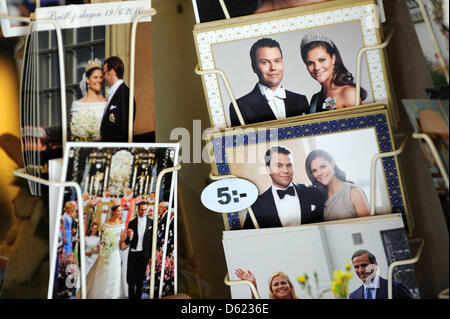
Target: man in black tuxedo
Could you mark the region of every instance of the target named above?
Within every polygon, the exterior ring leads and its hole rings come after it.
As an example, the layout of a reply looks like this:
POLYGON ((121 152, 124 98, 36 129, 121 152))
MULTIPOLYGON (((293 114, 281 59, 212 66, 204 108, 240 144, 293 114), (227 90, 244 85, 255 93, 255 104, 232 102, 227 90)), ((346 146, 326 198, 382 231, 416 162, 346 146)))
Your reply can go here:
MULTIPOLYGON (((100 129, 101 140, 109 142, 128 142, 129 100, 129 89, 123 81, 124 69, 124 64, 120 58, 113 56, 105 60, 103 70, 103 78, 106 84, 109 88, 108 93, 109 95, 107 104, 102 119, 100 129)), ((136 110, 136 104, 134 100, 133 119, 133 124, 136 110)))
POLYGON ((127 267, 127 279, 129 294, 129 299, 141 299, 143 286, 143 282, 145 279, 145 273, 149 261, 152 245, 152 228, 153 224, 150 218, 146 217, 147 207, 147 202, 141 202, 137 204, 138 216, 129 222, 127 233, 127 237, 124 244, 130 246, 127 267))
MULTIPOLYGON (((272 186, 258 197, 252 208, 260 228, 295 226, 323 221, 323 213, 325 198, 316 188, 307 186, 302 184, 296 184, 292 182, 294 173, 291 152, 288 148, 281 146, 275 146, 266 151, 265 158, 266 168, 272 180, 272 186)), ((248 230, 255 227, 249 215, 247 215, 243 228, 248 230)))
MULTIPOLYGON (((356 275, 360 278, 363 283, 358 289, 352 292, 349 296, 350 299, 388 299, 388 281, 380 276, 377 271, 378 267, 375 256, 367 250, 357 250, 352 257, 352 262, 356 275)), ((412 296, 407 287, 401 283, 393 281, 393 292, 392 299, 412 299, 412 296)))
MULTIPOLYGON (((253 44, 250 53, 252 68, 258 77, 259 81, 251 92, 236 101, 246 125, 249 124, 301 115, 309 113, 309 104, 307 98, 303 95, 291 92, 284 89, 281 85, 284 71, 283 64, 283 55, 279 43, 273 39, 263 38, 253 44)), ((239 120, 232 104, 230 104, 230 117, 232 126, 240 126, 239 120)))

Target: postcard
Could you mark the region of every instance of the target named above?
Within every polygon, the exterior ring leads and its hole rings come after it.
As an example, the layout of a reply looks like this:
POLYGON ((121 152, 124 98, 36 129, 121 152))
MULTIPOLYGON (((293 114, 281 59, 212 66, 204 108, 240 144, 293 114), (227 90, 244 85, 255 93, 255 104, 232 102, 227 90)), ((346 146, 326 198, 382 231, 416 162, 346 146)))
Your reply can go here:
POLYGON ((359 106, 382 102, 388 104, 393 124, 397 122, 397 115, 391 94, 389 74, 386 72, 387 64, 383 50, 371 50, 362 55, 361 65, 357 65, 359 51, 366 47, 380 44, 382 40, 379 9, 375 1, 345 1, 338 0, 252 16, 195 25, 194 35, 200 71, 220 71, 224 73, 231 90, 228 90, 223 78, 216 74, 201 75, 212 127, 220 128, 243 125, 232 103, 233 97, 236 101, 244 123, 251 124, 335 110, 354 106, 359 96, 359 106), (360 89, 357 88, 357 72, 360 66, 360 89))
MULTIPOLYGON (((155 281, 155 292, 164 284, 162 296, 174 294, 175 268, 174 257, 171 253, 175 245, 173 234, 176 215, 170 204, 174 199, 174 174, 167 174, 163 177, 159 194, 156 194, 156 180, 161 170, 177 165, 179 144, 123 143, 77 143, 69 142, 65 153, 61 181, 76 181, 81 186, 84 218, 85 239, 86 295, 88 299, 140 299, 149 297, 150 269, 153 233, 157 232, 157 266, 155 276, 160 276, 164 270, 164 281, 155 281), (159 196, 158 217, 158 227, 154 231, 153 226, 155 196, 159 196)), ((56 275, 50 277, 49 290, 49 297, 68 299, 80 297, 80 277, 81 253, 77 195, 74 189, 66 188, 59 192, 58 206, 55 218, 53 233, 54 240, 51 249, 51 273, 56 275)))
MULTIPOLYGON (((377 161, 372 172, 372 161, 374 156, 394 150, 393 139, 386 108, 380 107, 369 112, 321 118, 305 122, 272 124, 268 127, 259 126, 211 131, 208 135, 208 144, 212 161, 212 168, 215 175, 231 175, 248 180, 257 186, 260 195, 252 206, 259 228, 295 226, 312 223, 376 215, 395 213, 403 213, 409 232, 413 227, 404 197, 403 186, 397 160, 393 155, 377 161)), ((245 209, 242 213, 228 212, 225 225, 226 229, 248 229, 257 227, 245 209)))
MULTIPOLYGON (((60 38, 53 27, 43 28, 47 24, 38 21, 28 24, 23 51, 23 61, 21 79, 21 132, 24 161, 28 174, 48 179, 48 160, 62 157, 63 147, 67 141, 90 142, 127 142, 129 138, 131 79, 130 50, 131 36, 129 32, 120 37, 122 42, 118 42, 112 34, 117 34, 123 31, 136 15, 151 10, 151 1, 119 2, 61 6, 56 4, 36 9, 37 18, 48 18, 57 20, 63 29, 60 38), (112 29, 110 25, 116 23, 123 24, 112 29), (67 49, 74 54, 63 54, 67 49)), ((135 60, 143 67, 134 73, 134 101, 131 112, 133 119, 132 137, 134 141, 154 142, 153 104, 148 105, 149 92, 153 84, 149 79, 148 73, 151 68, 151 61, 144 55, 152 48, 142 44, 135 60)), ((29 181, 31 191, 35 195, 47 194, 47 187, 29 181)), ((141 24, 138 39, 150 31, 145 25, 141 24)))
POLYGON ((247 280, 256 287, 256 293, 263 299, 388 299, 388 287, 391 283, 393 290, 393 299, 420 299, 419 288, 415 277, 413 265, 394 266, 392 279, 388 275, 389 267, 393 262, 412 258, 402 218, 398 213, 392 215, 368 217, 343 223, 338 221, 330 222, 319 225, 309 225, 286 228, 279 228, 236 231, 226 231, 222 234, 229 279, 234 283, 230 286, 232 299, 250 299, 256 297, 249 285, 240 281, 247 280), (365 284, 374 289, 364 289, 365 284))

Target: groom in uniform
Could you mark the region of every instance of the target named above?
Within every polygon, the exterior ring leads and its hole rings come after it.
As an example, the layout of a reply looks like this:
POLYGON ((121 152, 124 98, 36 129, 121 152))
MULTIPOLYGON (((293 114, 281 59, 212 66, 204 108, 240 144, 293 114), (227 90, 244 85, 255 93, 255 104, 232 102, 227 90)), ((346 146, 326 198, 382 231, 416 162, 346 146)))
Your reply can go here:
POLYGON ((124 243, 130 247, 129 251, 127 267, 127 279, 129 295, 129 299, 141 299, 143 286, 143 282, 145 279, 145 275, 151 252, 152 246, 152 228, 153 224, 150 218, 146 217, 147 207, 147 203, 143 201, 137 204, 138 216, 129 222, 127 233, 127 237, 124 243))
MULTIPOLYGON (((306 186, 306 185, 293 183, 293 161, 291 152, 288 148, 281 146, 274 146, 266 151, 265 156, 266 169, 270 176, 272 181, 271 187, 259 196, 256 201, 252 206, 253 211, 260 228, 295 226, 303 224, 314 223, 323 221, 323 213, 325 198, 316 188, 306 186)), ((255 227, 248 213, 243 228, 248 230, 255 227)))
MULTIPOLYGON (((123 81, 124 69, 124 65, 122 60, 116 56, 112 56, 105 60, 103 70, 103 78, 108 88, 108 102, 102 118, 100 129, 101 140, 109 142, 128 142, 129 103, 129 89, 123 81)), ((133 119, 133 124, 134 122, 136 108, 136 104, 134 100, 133 119)))
MULTIPOLYGON (((305 96, 284 89, 281 85, 283 78, 284 71, 283 58, 281 48, 278 42, 269 38, 262 38, 254 43, 251 48, 250 53, 252 68, 259 81, 251 92, 236 101, 243 118, 246 124, 250 124, 260 122, 285 118, 309 113, 309 104, 305 96)), ((230 112, 231 126, 240 126, 239 120, 232 104, 230 104, 230 112)))

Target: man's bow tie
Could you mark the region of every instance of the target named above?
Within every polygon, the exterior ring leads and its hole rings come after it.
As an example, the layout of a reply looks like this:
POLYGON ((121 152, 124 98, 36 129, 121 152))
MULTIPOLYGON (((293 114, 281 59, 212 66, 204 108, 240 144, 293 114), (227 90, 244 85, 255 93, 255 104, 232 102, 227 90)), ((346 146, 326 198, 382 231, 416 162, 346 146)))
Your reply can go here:
POLYGON ((295 196, 295 193, 294 188, 295 187, 291 186, 289 187, 285 190, 277 190, 278 195, 280 199, 282 199, 287 195, 295 196))
POLYGON ((265 90, 264 94, 267 100, 269 100, 269 101, 277 97, 281 99, 285 99, 286 97, 286 93, 284 88, 280 87, 275 91, 275 92, 269 89, 265 90))

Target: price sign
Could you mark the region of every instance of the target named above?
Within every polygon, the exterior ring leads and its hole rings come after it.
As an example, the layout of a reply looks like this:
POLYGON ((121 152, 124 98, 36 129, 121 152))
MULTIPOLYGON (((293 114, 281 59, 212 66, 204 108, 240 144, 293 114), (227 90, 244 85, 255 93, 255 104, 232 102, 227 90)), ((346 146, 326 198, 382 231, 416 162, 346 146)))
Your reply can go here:
POLYGON ((226 213, 237 212, 245 209, 252 205, 256 200, 258 196, 258 189, 254 184, 246 180, 237 178, 226 178, 228 179, 219 180, 208 185, 203 191, 201 195, 201 200, 204 206, 213 211, 221 213, 226 213))

